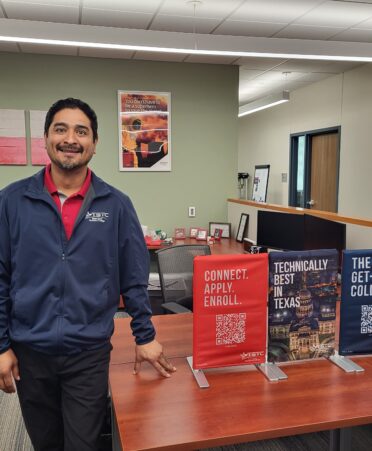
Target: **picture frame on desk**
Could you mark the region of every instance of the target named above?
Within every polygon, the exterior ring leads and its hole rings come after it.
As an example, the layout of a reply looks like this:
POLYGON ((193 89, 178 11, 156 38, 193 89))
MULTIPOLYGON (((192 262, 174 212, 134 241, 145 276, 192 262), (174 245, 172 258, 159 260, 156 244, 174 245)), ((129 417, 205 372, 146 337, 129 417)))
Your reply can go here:
POLYGON ((174 237, 177 240, 184 240, 186 237, 186 229, 184 228, 175 228, 174 237))
POLYGON ((209 224, 209 235, 214 237, 215 233, 215 229, 221 229, 222 231, 221 238, 230 238, 231 236, 231 223, 211 222, 209 224))
POLYGON ((199 228, 197 227, 190 227, 189 234, 190 238, 196 238, 199 228))
POLYGON ((207 239, 208 234, 208 230, 207 229, 199 228, 196 236, 196 240, 201 241, 206 241, 207 239))
POLYGON ((249 221, 249 215, 244 213, 242 213, 240 219, 239 225, 237 230, 236 239, 237 242, 243 242, 247 229, 249 221))
POLYGON ((220 241, 223 231, 223 230, 219 228, 215 228, 213 236, 214 240, 219 241, 220 241))

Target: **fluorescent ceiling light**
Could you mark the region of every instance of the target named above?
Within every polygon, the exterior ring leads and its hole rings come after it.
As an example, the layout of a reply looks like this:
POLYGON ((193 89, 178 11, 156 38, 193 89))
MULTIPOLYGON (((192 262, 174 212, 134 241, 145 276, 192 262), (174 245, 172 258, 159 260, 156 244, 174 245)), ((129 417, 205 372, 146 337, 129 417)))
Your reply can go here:
POLYGON ((234 58, 247 57, 341 61, 362 62, 372 62, 372 43, 290 39, 198 34, 108 27, 44 22, 0 18, 0 42, 9 42, 45 45, 52 45, 106 49, 200 55, 229 56, 234 58))
POLYGON ((245 51, 221 50, 213 50, 193 48, 160 47, 148 45, 147 46, 141 45, 119 44, 112 43, 94 42, 67 40, 52 39, 30 38, 17 36, 13 37, 5 36, 0 36, 0 42, 8 42, 23 43, 45 45, 70 46, 74 47, 95 48, 119 50, 140 51, 163 53, 189 54, 196 55, 206 55, 240 57, 256 57, 269 58, 292 59, 317 60, 335 61, 366 62, 372 62, 372 57, 362 56, 345 56, 292 53, 280 53, 245 51))
POLYGON ((239 112, 238 117, 240 117, 265 109, 284 103, 289 101, 289 91, 283 91, 282 93, 274 95, 267 96, 265 97, 249 103, 240 107, 239 108, 239 112))

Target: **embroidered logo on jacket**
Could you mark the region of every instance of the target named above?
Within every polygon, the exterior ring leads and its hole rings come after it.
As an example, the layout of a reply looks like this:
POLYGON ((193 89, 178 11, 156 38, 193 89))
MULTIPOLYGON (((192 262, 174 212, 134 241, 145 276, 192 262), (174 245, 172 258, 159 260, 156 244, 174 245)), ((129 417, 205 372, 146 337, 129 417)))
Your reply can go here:
POLYGON ((109 213, 105 212, 90 212, 88 211, 85 217, 85 219, 91 222, 99 222, 103 223, 107 221, 109 217, 109 213))

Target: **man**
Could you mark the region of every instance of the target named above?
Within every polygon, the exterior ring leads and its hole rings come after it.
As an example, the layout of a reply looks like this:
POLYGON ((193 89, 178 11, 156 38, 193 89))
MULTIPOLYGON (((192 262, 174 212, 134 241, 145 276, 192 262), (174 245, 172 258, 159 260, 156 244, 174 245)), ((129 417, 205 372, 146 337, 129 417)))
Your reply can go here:
POLYGON ((175 369, 163 355, 161 346, 156 340, 147 293, 148 269, 148 254, 137 217, 129 198, 94 175, 87 166, 95 152, 97 141, 97 119, 93 110, 85 102, 69 98, 55 103, 47 113, 45 124, 45 145, 52 164, 32 177, 11 184, 0 192, 0 388, 9 394, 15 391, 15 381, 27 430, 36 451, 92 451, 98 449, 98 441, 106 404, 109 358, 111 347, 110 340, 113 330, 113 316, 117 308, 120 293, 124 295, 126 309, 132 317, 131 325, 136 342, 134 374, 138 373, 142 361, 149 361, 163 376, 168 377, 175 369))

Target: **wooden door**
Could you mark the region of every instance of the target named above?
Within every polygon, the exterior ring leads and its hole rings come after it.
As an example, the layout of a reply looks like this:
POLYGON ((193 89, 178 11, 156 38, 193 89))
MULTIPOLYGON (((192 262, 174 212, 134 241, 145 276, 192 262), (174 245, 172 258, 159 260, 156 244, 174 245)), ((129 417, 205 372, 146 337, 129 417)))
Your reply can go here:
POLYGON ((330 133, 328 134, 315 135, 311 137, 311 169, 310 200, 307 205, 313 209, 332 212, 337 212, 338 176, 338 142, 339 138, 338 133, 330 133))

